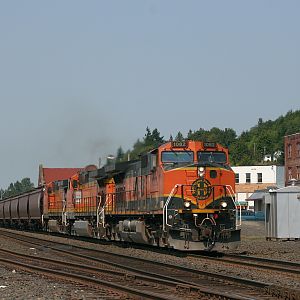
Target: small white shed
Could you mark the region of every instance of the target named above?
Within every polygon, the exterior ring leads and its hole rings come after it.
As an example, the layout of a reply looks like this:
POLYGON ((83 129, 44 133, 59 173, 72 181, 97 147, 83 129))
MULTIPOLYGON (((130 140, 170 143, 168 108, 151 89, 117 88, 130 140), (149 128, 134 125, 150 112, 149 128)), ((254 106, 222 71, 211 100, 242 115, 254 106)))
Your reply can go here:
POLYGON ((300 186, 288 186, 283 188, 275 190, 270 190, 265 196, 266 222, 265 220, 266 230, 266 238, 269 239, 275 238, 278 239, 300 239, 300 186))

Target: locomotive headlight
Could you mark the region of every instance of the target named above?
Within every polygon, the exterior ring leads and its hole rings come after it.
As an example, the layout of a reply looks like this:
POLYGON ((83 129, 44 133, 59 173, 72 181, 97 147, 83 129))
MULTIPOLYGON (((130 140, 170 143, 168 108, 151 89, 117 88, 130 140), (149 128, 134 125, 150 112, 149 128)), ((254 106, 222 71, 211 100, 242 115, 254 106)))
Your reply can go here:
POLYGON ((199 177, 203 177, 205 173, 205 168, 202 166, 198 168, 198 175, 199 177))
POLYGON ((191 202, 189 201, 184 201, 184 206, 187 210, 188 209, 191 207, 191 202))
POLYGON ((226 203, 228 202, 223 201, 222 203, 221 201, 221 206, 222 208, 226 208, 228 204, 226 203))

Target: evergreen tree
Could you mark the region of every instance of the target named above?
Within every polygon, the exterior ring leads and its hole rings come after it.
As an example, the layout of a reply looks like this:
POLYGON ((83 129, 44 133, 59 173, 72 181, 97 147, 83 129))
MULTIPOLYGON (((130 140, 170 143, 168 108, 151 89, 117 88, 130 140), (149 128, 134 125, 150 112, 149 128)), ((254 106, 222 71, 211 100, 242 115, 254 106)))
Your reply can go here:
POLYGON ((0 192, 0 198, 4 198, 3 199, 19 195, 20 194, 24 193, 33 189, 34 188, 34 184, 30 181, 30 178, 24 178, 20 181, 16 181, 15 183, 10 183, 10 184, 6 190, 1 189, 0 192))
POLYGON ((26 192, 27 191, 29 191, 33 189, 34 188, 34 184, 29 180, 31 179, 27 177, 25 178, 24 178, 21 180, 22 190, 26 192))
POLYGON ((120 146, 117 151, 116 158, 116 162, 121 162, 127 159, 125 157, 124 158, 125 154, 121 146, 120 146))
POLYGON ((153 142, 153 138, 151 133, 151 129, 150 131, 149 127, 146 128, 146 133, 144 137, 144 143, 147 147, 147 145, 151 145, 153 142))
MULTIPOLYGON (((187 136, 189 140, 216 142, 224 146, 229 148, 231 164, 238 165, 242 165, 263 164, 264 153, 274 155, 275 152, 283 152, 282 156, 278 158, 277 162, 271 163, 283 164, 284 160, 284 136, 300 132, 300 110, 295 111, 289 111, 285 116, 281 116, 274 121, 269 120, 264 122, 262 118, 258 119, 257 125, 248 130, 243 132, 238 136, 233 128, 225 128, 224 130, 214 127, 209 130, 201 128, 195 131, 189 130, 187 136)), ((127 153, 125 159, 126 161, 129 153, 131 159, 137 159, 141 154, 157 147, 165 141, 156 127, 152 132, 148 126, 146 132, 142 140, 138 139, 134 145, 132 150, 127 153)), ((184 138, 180 130, 174 140, 180 140, 184 138)), ((170 135, 170 140, 174 138, 170 135)))
POLYGON ((159 145, 164 143, 165 141, 164 142, 164 137, 160 135, 160 133, 156 127, 152 132, 152 136, 155 147, 158 147, 159 145))
POLYGON ((187 139, 192 140, 193 133, 191 129, 190 129, 187 135, 187 139))
POLYGON ((130 153, 131 159, 136 159, 143 153, 145 153, 151 150, 156 148, 163 143, 164 143, 164 140, 157 128, 156 128, 151 132, 150 128, 148 126, 146 129, 146 133, 143 139, 143 141, 137 140, 133 147, 133 149, 130 153))
POLYGON ((175 139, 175 141, 184 141, 184 139, 183 134, 179 131, 176 136, 175 139))

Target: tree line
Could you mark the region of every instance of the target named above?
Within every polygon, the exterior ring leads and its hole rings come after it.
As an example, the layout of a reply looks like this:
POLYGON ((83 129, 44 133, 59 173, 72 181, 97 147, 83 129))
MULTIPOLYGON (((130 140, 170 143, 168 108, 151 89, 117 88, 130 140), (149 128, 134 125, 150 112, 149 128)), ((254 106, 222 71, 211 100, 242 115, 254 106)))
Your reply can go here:
POLYGON ((31 190, 34 188, 34 183, 31 182, 30 178, 26 178, 28 177, 24 178, 20 181, 16 181, 15 183, 11 183, 8 187, 7 189, 0 189, 0 198, 1 200, 4 199, 11 197, 13 197, 31 190))
POLYGON ((143 138, 136 141, 131 149, 124 151, 121 145, 118 149, 116 155, 116 162, 125 161, 129 159, 137 159, 142 154, 160 145, 167 141, 175 139, 179 141, 187 139, 201 141, 217 142, 228 148, 229 152, 231 165, 239 166, 244 165, 255 165, 266 164, 269 162, 264 162, 264 155, 270 155, 274 159, 271 163, 275 163, 280 165, 284 165, 284 136, 300 132, 300 110, 290 111, 284 116, 281 116, 273 121, 269 120, 264 122, 262 118, 259 118, 257 124, 248 130, 243 132, 238 136, 235 130, 231 128, 220 129, 216 127, 206 130, 202 128, 194 131, 190 130, 185 137, 180 130, 173 139, 172 134, 167 140, 162 136, 157 128, 151 131, 149 127, 146 128, 146 132, 143 138))
MULTIPOLYGON (((120 146, 117 150, 115 157, 117 162, 138 159, 140 155, 149 151, 168 141, 172 140, 181 141, 187 139, 191 140, 216 142, 221 144, 229 149, 230 161, 231 165, 237 166, 246 165, 253 165, 268 164, 262 160, 266 154, 273 155, 278 154, 276 162, 273 161, 269 163, 283 165, 284 163, 284 136, 300 132, 300 110, 290 111, 284 116, 281 116, 273 121, 264 121, 259 117, 257 124, 248 131, 244 131, 238 136, 235 130, 231 128, 220 129, 215 127, 208 130, 201 128, 195 131, 189 130, 186 136, 180 131, 173 138, 172 134, 167 140, 163 137, 157 128, 152 130, 147 126, 146 132, 143 138, 137 139, 132 148, 126 151, 120 146)), ((34 185, 28 177, 21 180, 10 184, 7 189, 0 189, 0 199, 12 197, 34 189, 34 185)))

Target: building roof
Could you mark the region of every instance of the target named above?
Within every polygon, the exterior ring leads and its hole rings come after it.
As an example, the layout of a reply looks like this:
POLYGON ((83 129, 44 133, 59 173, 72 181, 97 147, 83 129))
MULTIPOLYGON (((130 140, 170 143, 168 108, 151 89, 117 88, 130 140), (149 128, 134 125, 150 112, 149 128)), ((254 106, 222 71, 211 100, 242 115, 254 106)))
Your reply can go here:
POLYGON ((246 199, 249 200, 258 200, 263 199, 264 196, 266 192, 266 190, 262 191, 256 191, 248 198, 246 199))
POLYGON ((69 178, 76 173, 82 169, 80 168, 45 168, 41 166, 40 165, 39 174, 38 185, 40 186, 46 184, 47 184, 53 181, 68 179, 69 178))
POLYGON ((277 187, 275 186, 270 186, 265 189, 255 190, 253 194, 248 198, 246 199, 247 201, 250 200, 259 200, 263 199, 265 195, 270 189, 273 190, 277 189, 277 187))
POLYGON ((300 187, 298 186, 287 186, 285 187, 284 187, 280 189, 274 191, 274 192, 279 193, 300 193, 300 187))

